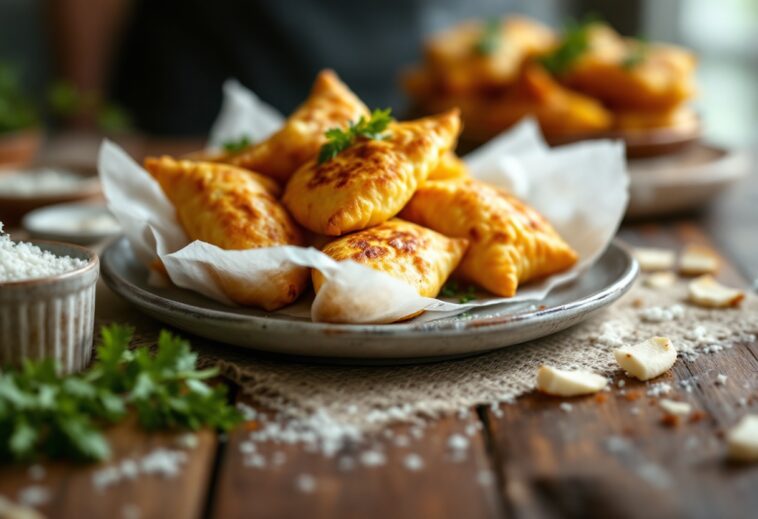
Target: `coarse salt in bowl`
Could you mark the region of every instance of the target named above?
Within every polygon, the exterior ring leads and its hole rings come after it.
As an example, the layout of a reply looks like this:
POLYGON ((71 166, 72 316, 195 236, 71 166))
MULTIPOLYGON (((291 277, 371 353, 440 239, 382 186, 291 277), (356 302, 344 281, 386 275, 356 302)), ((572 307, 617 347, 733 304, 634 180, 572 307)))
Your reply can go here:
POLYGON ((78 371, 86 367, 91 357, 94 325, 95 290, 99 272, 99 262, 96 254, 84 248, 57 242, 14 243, 7 234, 3 234, 0 221, 0 367, 8 365, 20 365, 23 360, 50 358, 56 361, 61 371, 67 373, 78 371))

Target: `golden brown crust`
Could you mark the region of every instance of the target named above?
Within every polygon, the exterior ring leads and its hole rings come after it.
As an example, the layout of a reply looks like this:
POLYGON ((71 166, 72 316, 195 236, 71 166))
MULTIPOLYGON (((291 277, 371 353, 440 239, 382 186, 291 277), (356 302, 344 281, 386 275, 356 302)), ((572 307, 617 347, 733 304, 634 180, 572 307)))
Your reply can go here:
POLYGON ((440 115, 408 122, 391 123, 385 140, 361 140, 324 164, 312 159, 296 172, 287 184, 283 201, 293 216, 300 224, 314 232, 334 236, 366 228, 384 222, 399 212, 417 188, 437 166, 442 155, 454 147, 461 123, 456 109, 440 115))
POLYGON ((658 44, 646 44, 643 60, 633 66, 624 66, 625 62, 639 43, 622 37, 606 24, 595 24, 589 30, 589 51, 582 55, 562 78, 566 85, 600 100, 609 106, 620 109, 661 110, 670 109, 692 97, 695 93, 694 74, 696 59, 692 53, 680 47, 658 44))
MULTIPOLYGON (((458 264, 466 249, 467 239, 451 239, 429 229, 398 219, 393 219, 380 225, 342 237, 326 245, 323 249, 324 253, 339 261, 352 260, 376 270, 381 271, 414 287, 421 296, 435 297, 450 274, 458 264)), ((314 289, 318 292, 323 282, 323 276, 315 269, 312 274, 314 289)))
POLYGON ((317 77, 308 98, 287 120, 282 128, 266 140, 249 146, 240 152, 225 156, 218 160, 267 175, 283 183, 305 162, 316 156, 325 139, 324 133, 330 128, 344 126, 360 117, 369 115, 368 109, 332 70, 324 70, 317 77))
POLYGON ((469 177, 468 169, 464 161, 459 158, 452 150, 442 156, 438 165, 429 175, 428 180, 450 180, 463 179, 469 177))
MULTIPOLYGON (((145 159, 145 167, 158 182, 176 209, 178 218, 189 237, 229 250, 241 250, 282 245, 301 245, 303 240, 299 229, 276 198, 279 188, 271 179, 234 166, 214 163, 175 160, 169 157, 145 159)), ((267 280, 265 284, 251 283, 226 275, 223 270, 209 270, 227 296, 238 304, 259 306, 268 310, 274 310, 294 301, 305 288, 308 278, 308 270, 303 268, 285 269, 276 277, 267 280)))
POLYGON ((466 255, 459 266, 458 274, 497 295, 508 297, 514 296, 519 284, 568 269, 576 262, 577 256, 544 218, 533 209, 502 190, 473 179, 467 179, 456 182, 429 181, 419 189, 401 214, 403 218, 428 227, 449 236, 467 238, 470 244, 466 255))

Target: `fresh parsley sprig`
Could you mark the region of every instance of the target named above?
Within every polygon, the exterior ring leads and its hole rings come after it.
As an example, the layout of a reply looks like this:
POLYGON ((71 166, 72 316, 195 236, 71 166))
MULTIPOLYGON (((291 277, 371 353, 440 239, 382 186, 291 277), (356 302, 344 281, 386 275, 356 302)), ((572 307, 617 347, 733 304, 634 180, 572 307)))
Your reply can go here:
POLYGON ((240 413, 227 402, 225 385, 207 385, 206 380, 218 374, 215 369, 197 370, 197 354, 191 351, 188 342, 165 331, 160 334, 155 355, 147 348, 129 349, 133 331, 126 326, 113 325, 102 328, 102 344, 98 347, 96 360, 90 370, 82 374, 60 376, 52 361, 26 361, 21 369, 0 372, 0 459, 29 459, 41 455, 57 458, 100 460, 108 457, 110 449, 102 428, 125 417, 131 409, 135 412, 139 423, 146 429, 198 429, 203 426, 226 431, 241 421, 240 413))
POLYGON ((222 145, 223 150, 229 153, 237 153, 243 150, 248 147, 252 143, 248 135, 243 135, 237 139, 232 139, 225 141, 222 145))
POLYGON ((501 43, 501 22, 499 18, 489 18, 485 23, 482 34, 475 46, 476 53, 483 56, 487 56, 493 54, 498 48, 501 43))
POLYGON ((630 70, 638 66, 646 60, 650 49, 649 42, 643 38, 637 38, 631 45, 630 50, 621 63, 622 68, 626 70, 630 70))
POLYGON ((459 285, 456 280, 449 280, 443 287, 440 292, 440 296, 449 298, 458 297, 459 304, 464 304, 476 299, 476 288, 472 285, 468 285, 465 289, 459 285))
POLYGON ((549 54, 542 57, 539 61, 552 75, 559 76, 565 73, 589 48, 589 29, 593 24, 598 22, 597 16, 587 16, 583 21, 579 22, 572 21, 568 22, 562 38, 558 46, 549 54))
POLYGON ((363 115, 355 122, 351 122, 347 129, 335 128, 331 128, 324 133, 328 141, 323 144, 320 150, 318 158, 318 163, 323 163, 332 159, 351 146, 359 139, 383 140, 386 136, 385 132, 390 123, 394 120, 391 114, 391 108, 383 109, 375 109, 367 120, 363 115))

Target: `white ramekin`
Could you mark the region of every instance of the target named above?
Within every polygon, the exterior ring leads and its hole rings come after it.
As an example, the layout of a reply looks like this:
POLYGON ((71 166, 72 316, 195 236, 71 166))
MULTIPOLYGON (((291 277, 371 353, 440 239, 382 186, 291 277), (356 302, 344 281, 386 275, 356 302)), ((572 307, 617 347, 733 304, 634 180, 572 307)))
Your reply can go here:
POLYGON ((33 244, 58 256, 67 256, 86 260, 87 264, 81 268, 55 276, 12 282, 0 282, 0 367, 7 365, 20 365, 24 359, 36 359, 51 358, 56 360, 62 372, 69 373, 81 370, 87 366, 91 357, 93 339, 96 283, 99 275, 99 260, 95 253, 82 247, 57 242, 33 241, 33 244))

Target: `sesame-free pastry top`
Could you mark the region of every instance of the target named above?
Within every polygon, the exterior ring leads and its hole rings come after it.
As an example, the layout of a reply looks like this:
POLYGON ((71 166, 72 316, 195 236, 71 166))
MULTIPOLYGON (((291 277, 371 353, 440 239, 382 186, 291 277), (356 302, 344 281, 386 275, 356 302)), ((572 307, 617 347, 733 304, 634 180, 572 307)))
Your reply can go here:
MULTIPOLYGON (((371 268, 385 273, 413 287, 419 295, 427 297, 436 297, 447 279, 458 265, 466 250, 468 239, 450 238, 424 227, 399 219, 395 218, 377 226, 341 237, 327 244, 321 251, 338 261, 351 260, 371 268)), ((322 305, 322 317, 326 320, 338 320, 337 317, 345 312, 344 301, 340 301, 340 294, 336 292, 327 294, 329 300, 322 305)), ((315 291, 319 292, 324 284, 324 278, 318 270, 312 270, 312 278, 315 291)))
POLYGON ((533 209, 503 190, 474 179, 466 179, 455 182, 429 181, 419 188, 402 213, 401 217, 451 237, 465 238, 469 240, 469 248, 458 269, 456 274, 502 297, 512 297, 520 284, 566 270, 577 261, 578 255, 558 234, 546 219, 533 209))
MULTIPOLYGON (((304 242, 300 230, 276 198, 280 188, 271 179, 231 165, 188 161, 162 157, 145 159, 145 167, 158 182, 167 197, 175 207, 178 219, 190 239, 203 241, 227 250, 241 250, 284 245, 300 245, 304 242)), ((269 309, 279 308, 294 301, 307 285, 307 269, 293 267, 275 283, 271 283, 266 290, 228 278, 216 271, 217 280, 228 297, 239 304, 249 304, 269 309)))
POLYGON ((325 161, 311 160, 297 171, 286 186, 283 202, 298 223, 316 233, 337 236, 353 231, 361 230, 384 222, 398 213, 413 195, 415 191, 438 165, 442 156, 454 148, 460 129, 460 121, 457 109, 442 114, 412 121, 391 123, 383 139, 362 139, 333 158, 325 161))
POLYGON ((330 128, 344 126, 362 116, 368 116, 368 108, 339 78, 332 70, 324 70, 317 76, 309 96, 299 108, 289 116, 282 128, 262 142, 251 144, 240 151, 222 156, 219 160, 267 175, 283 183, 303 164, 317 155, 320 148, 326 141, 325 132, 330 128))

